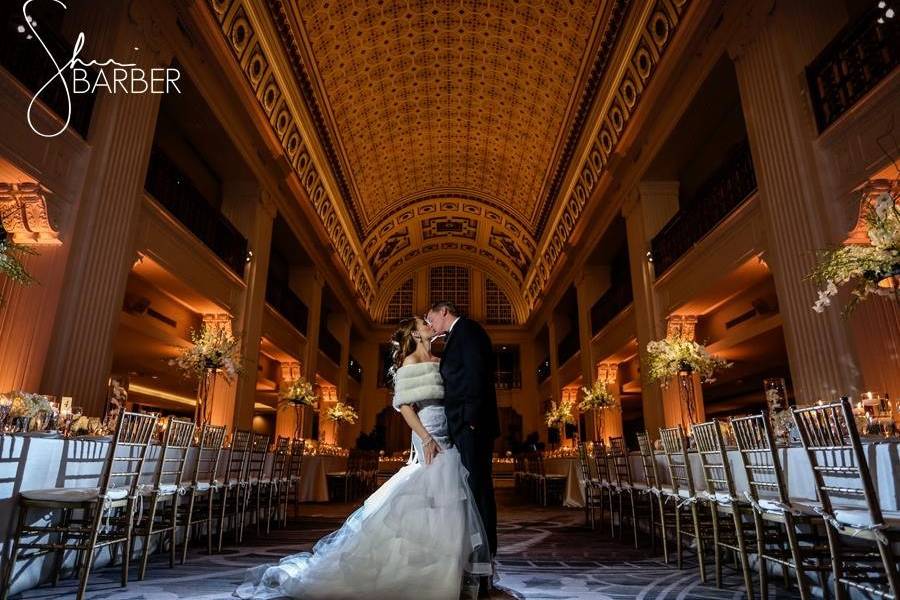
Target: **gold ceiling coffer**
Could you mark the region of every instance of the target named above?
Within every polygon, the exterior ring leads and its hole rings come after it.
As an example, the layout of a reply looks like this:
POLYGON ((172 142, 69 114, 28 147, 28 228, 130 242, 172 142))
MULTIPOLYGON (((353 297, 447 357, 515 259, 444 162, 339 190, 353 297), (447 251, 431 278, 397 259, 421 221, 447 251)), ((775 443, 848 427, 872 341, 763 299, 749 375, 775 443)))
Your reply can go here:
POLYGON ((52 222, 49 213, 46 191, 37 183, 0 183, 0 216, 3 228, 10 234, 12 242, 18 244, 41 245, 60 245, 59 232, 52 222))

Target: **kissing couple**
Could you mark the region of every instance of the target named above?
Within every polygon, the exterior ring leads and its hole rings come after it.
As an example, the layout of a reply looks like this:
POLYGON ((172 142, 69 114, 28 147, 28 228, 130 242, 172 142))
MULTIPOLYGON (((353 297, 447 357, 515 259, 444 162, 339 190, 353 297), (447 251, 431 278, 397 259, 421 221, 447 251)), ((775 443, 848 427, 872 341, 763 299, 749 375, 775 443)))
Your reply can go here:
POLYGON ((424 317, 404 319, 392 337, 393 407, 401 413, 412 431, 412 449, 409 462, 370 496, 337 530, 321 539, 311 551, 288 556, 276 564, 253 568, 235 595, 249 599, 282 598, 344 600, 352 598, 457 600, 463 594, 489 595, 494 574, 492 560, 497 548, 496 509, 492 479, 492 447, 500 432, 494 383, 495 367, 492 342, 482 325, 461 315, 452 302, 436 302, 424 317), (432 352, 432 341, 444 337, 440 360, 432 352))

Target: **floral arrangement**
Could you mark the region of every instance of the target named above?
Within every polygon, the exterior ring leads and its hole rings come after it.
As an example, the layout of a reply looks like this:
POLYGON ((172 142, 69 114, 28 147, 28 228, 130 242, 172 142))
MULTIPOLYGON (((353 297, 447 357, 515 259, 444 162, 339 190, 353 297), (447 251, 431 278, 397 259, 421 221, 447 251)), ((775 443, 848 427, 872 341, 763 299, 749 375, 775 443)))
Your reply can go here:
POLYGON ((315 392, 312 384, 303 377, 296 379, 283 382, 280 391, 280 397, 294 405, 303 405, 317 408, 319 399, 315 392))
POLYGON ((356 423, 358 419, 358 415, 354 408, 351 406, 342 402, 337 402, 336 404, 328 409, 326 415, 331 421, 338 422, 344 422, 352 424, 356 423))
POLYGON ((676 335, 676 337, 648 342, 647 349, 649 357, 649 371, 648 375, 651 381, 659 381, 662 387, 666 388, 671 377, 683 371, 694 372, 700 375, 702 381, 709 382, 714 380, 712 376, 718 368, 729 368, 732 364, 709 353, 706 347, 696 342, 676 335))
POLYGON ((581 387, 583 398, 578 407, 581 412, 587 412, 591 410, 611 408, 616 408, 618 404, 615 397, 608 389, 606 383, 599 380, 593 382, 590 388, 581 387))
POLYGON ((545 415, 545 419, 548 427, 558 426, 568 424, 575 424, 575 420, 573 414, 573 409, 575 405, 574 401, 567 399, 558 404, 554 401, 551 401, 551 407, 545 415))
POLYGON ((240 354, 239 342, 222 324, 214 324, 204 323, 199 333, 192 330, 191 335, 193 346, 184 350, 177 358, 169 361, 170 366, 176 366, 188 376, 202 377, 206 373, 210 371, 222 374, 227 381, 231 381, 242 372, 242 360, 240 354))
POLYGON ((831 298, 838 294, 840 285, 852 284, 850 300, 843 310, 845 316, 850 313, 857 304, 872 294, 887 296, 894 295, 900 301, 900 292, 896 286, 880 287, 879 282, 889 277, 900 275, 900 211, 895 198, 887 191, 878 196, 874 202, 868 205, 863 216, 867 229, 868 244, 851 244, 820 252, 819 262, 807 278, 819 285, 818 298, 811 309, 821 314, 831 303, 831 298))
POLYGON ((102 432, 103 428, 102 422, 99 418, 95 417, 80 416, 71 424, 70 431, 72 435, 93 434, 98 434, 102 432))
POLYGON ((40 394, 27 393, 19 391, 15 391, 3 395, 4 398, 11 400, 9 416, 13 418, 19 418, 23 417, 32 418, 37 416, 41 413, 49 413, 53 410, 48 397, 40 394))
POLYGON ((34 255, 37 253, 29 247, 13 243, 8 238, 7 233, 0 227, 0 272, 13 281, 23 285, 31 285, 35 280, 28 272, 22 263, 20 257, 23 255, 34 255))

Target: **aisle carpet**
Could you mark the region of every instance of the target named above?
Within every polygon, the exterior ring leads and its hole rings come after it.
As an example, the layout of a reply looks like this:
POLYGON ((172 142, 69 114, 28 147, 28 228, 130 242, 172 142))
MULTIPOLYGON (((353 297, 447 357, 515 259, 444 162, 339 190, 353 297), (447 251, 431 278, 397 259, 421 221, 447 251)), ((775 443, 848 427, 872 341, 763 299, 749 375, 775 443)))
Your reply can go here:
MULTIPOLYGON (((602 534, 584 529, 582 511, 558 508, 543 509, 519 503, 506 496, 501 499, 500 550, 498 557, 499 585, 506 593, 498 593, 495 598, 550 599, 610 599, 679 600, 691 598, 713 600, 742 598, 743 590, 738 577, 727 570, 726 584, 720 591, 712 583, 700 584, 695 564, 690 561, 682 571, 666 565, 648 549, 636 550, 629 545, 608 541, 602 534)), ((336 528, 352 507, 339 505, 313 505, 304 507, 302 516, 293 522, 288 530, 275 531, 269 536, 246 536, 242 549, 228 547, 222 555, 207 556, 199 549, 191 555, 188 563, 170 570, 163 555, 153 557, 147 578, 144 582, 132 581, 126 589, 118 587, 118 569, 101 569, 90 578, 89 598, 115 600, 208 600, 229 598, 249 567, 275 561, 283 555, 310 548, 317 539, 336 528)), ((73 597, 76 587, 74 580, 65 580, 58 588, 44 587, 19 595, 15 600, 53 600, 73 597)), ((774 585, 770 589, 770 598, 784 599, 797 597, 774 585)))

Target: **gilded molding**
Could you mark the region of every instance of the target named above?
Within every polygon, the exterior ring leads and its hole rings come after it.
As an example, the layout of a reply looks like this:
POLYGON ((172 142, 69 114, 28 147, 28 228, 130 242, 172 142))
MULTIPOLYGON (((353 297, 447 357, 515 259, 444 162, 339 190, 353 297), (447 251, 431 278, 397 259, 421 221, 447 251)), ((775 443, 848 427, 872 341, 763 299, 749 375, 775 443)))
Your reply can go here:
POLYGON ((37 183, 0 183, 0 215, 3 227, 11 236, 12 242, 20 244, 45 245, 61 245, 58 231, 50 218, 45 190, 37 183))
POLYGON ((611 88, 615 91, 610 103, 598 118, 599 128, 586 155, 573 171, 575 175, 570 190, 557 210, 552 224, 544 233, 540 250, 532 264, 523 292, 527 305, 533 309, 549 283, 551 274, 559 259, 564 253, 567 242, 577 225, 586 204, 598 182, 614 163, 617 147, 640 104, 643 93, 656 73, 658 65, 670 44, 691 0, 657 0, 652 10, 648 12, 627 64, 611 88))

